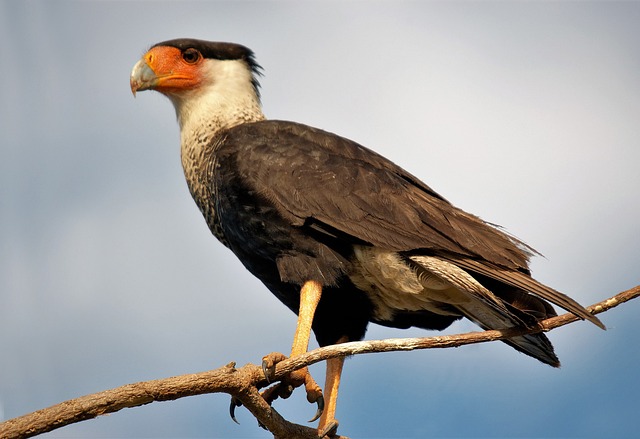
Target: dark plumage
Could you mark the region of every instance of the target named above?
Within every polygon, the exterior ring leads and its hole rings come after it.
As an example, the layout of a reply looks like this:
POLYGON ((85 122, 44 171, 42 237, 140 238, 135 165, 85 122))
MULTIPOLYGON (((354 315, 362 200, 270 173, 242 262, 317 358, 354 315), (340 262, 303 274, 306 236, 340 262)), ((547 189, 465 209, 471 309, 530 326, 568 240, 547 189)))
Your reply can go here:
MULTIPOLYGON (((314 323, 314 331, 321 345, 333 344, 341 335, 348 334, 351 340, 362 338, 368 321, 399 328, 415 326, 427 329, 442 329, 465 314, 444 305, 446 316, 422 310, 413 312, 400 309, 391 319, 379 320, 372 315, 373 306, 366 291, 359 290, 350 279, 354 266, 353 246, 371 246, 398 253, 405 258, 415 254, 437 256, 460 266, 501 299, 510 304, 509 310, 525 324, 532 325, 536 320, 555 315, 553 309, 539 297, 561 304, 584 318, 593 318, 573 301, 532 279, 526 266, 532 249, 475 217, 456 208, 418 179, 379 155, 353 142, 330 133, 295 123, 279 121, 261 121, 237 126, 222 132, 211 142, 209 153, 216 161, 216 170, 208 183, 215 191, 212 199, 195 199, 205 211, 211 203, 215 205, 224 239, 246 267, 292 310, 297 311, 299 286, 307 280, 316 280, 326 287, 314 323), (332 304, 323 307, 330 296, 332 304)), ((546 347, 546 355, 539 359, 553 365, 558 364, 551 345, 543 334, 528 336, 546 347)))

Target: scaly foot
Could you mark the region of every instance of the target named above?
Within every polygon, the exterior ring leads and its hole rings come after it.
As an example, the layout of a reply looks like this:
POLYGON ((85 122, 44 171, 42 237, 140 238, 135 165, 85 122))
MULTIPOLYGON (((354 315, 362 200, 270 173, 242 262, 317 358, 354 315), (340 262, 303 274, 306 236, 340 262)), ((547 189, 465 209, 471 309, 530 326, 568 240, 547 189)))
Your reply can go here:
MULTIPOLYGON (((324 400, 321 389, 310 374, 307 367, 294 371, 284 377, 277 383, 263 391, 261 395, 270 406, 278 398, 286 399, 292 394, 294 389, 304 384, 307 395, 307 400, 311 403, 317 403, 317 410, 315 416, 308 422, 313 422, 320 418, 324 409, 324 400)), ((275 368, 278 363, 288 358, 280 353, 274 352, 263 357, 262 362, 262 366, 267 382, 270 383, 274 381, 275 368)), ((241 406, 241 402, 235 398, 231 398, 230 415, 233 421, 238 423, 235 417, 235 408, 241 406)))
MULTIPOLYGON (((292 372, 286 376, 277 384, 265 390, 262 394, 263 398, 270 404, 279 397, 286 399, 291 395, 294 389, 304 384, 308 402, 317 404, 317 411, 315 415, 309 422, 317 420, 321 415, 324 409, 324 400, 321 389, 310 374, 307 367, 292 372)), ((276 365, 288 357, 280 353, 274 352, 263 357, 262 362, 262 367, 268 382, 272 382, 276 365)))

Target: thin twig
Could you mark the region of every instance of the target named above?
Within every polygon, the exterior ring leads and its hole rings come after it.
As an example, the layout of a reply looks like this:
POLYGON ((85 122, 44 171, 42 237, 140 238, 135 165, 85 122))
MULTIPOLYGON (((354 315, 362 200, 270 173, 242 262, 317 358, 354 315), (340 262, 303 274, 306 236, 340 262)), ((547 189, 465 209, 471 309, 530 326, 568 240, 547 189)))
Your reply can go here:
MULTIPOLYGON (((158 401, 174 400, 184 397, 212 393, 227 393, 237 398, 277 438, 307 439, 316 437, 316 430, 288 422, 282 417, 260 397, 258 389, 266 384, 261 368, 251 363, 236 369, 234 362, 215 370, 157 380, 135 383, 74 399, 0 423, 0 439, 27 438, 68 425, 105 414, 158 401)), ((277 380, 286 374, 303 367, 331 358, 369 353, 455 347, 469 344, 499 340, 529 333, 551 330, 578 320, 573 314, 568 313, 541 321, 538 328, 531 329, 513 328, 434 337, 393 339, 353 342, 319 348, 299 356, 279 362, 274 373, 277 380)), ((587 308, 594 314, 605 312, 640 295, 640 285, 587 308)))

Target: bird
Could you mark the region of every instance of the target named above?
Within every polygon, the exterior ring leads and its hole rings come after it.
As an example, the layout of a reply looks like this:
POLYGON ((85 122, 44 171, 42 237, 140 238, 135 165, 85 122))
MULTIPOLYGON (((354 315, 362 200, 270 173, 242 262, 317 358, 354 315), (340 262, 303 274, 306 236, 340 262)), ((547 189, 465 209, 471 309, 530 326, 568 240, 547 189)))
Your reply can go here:
MULTIPOLYGON (((262 110, 259 80, 263 71, 252 50, 240 44, 181 38, 153 44, 133 67, 129 82, 133 93, 152 89, 168 97, 175 109, 180 132, 181 160, 188 187, 212 234, 235 254, 247 270, 298 316, 290 357, 306 353, 312 330, 320 347, 363 339, 369 323, 403 329, 414 327, 440 331, 464 317, 484 329, 537 328, 539 321, 557 315, 552 303, 604 329, 602 322, 573 299, 533 279, 529 267, 530 258, 539 252, 497 226, 456 207, 417 177, 372 150, 336 134, 296 122, 267 119, 262 110)), ((278 397, 287 397, 295 387, 304 385, 309 403, 317 403, 318 437, 334 435, 337 429, 336 402, 344 358, 328 359, 324 392, 304 367, 262 392, 269 405, 278 397)), ((553 367, 561 365, 550 341, 542 332, 502 340, 514 349, 553 367)), ((275 352, 261 358, 266 380, 273 376, 276 364, 287 357, 275 352)), ((234 408, 241 403, 231 400, 231 416, 235 421, 234 408)))

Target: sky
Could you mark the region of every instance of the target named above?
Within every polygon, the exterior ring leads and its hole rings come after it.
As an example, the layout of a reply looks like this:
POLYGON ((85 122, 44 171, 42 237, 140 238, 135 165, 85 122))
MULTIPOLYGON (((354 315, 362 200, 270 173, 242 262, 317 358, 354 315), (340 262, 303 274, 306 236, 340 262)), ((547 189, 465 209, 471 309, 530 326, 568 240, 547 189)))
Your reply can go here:
MULTIPOLYGON (((502 226, 544 254, 532 262, 534 277, 588 305, 640 284, 640 206, 637 193, 640 183, 640 2, 431 2, 423 1, 235 2, 2 1, 0 10, 0 421, 76 397, 134 382, 214 369, 232 361, 257 364, 266 352, 290 350, 296 319, 210 234, 188 192, 180 166, 178 128, 170 101, 154 92, 131 95, 128 78, 132 67, 150 45, 170 38, 189 37, 240 43, 252 48, 264 69, 262 96, 266 117, 302 122, 348 137, 385 155, 420 178, 456 205, 502 226)), ((638 300, 601 315, 607 332, 583 321, 549 333, 564 367, 552 369, 498 342, 456 349, 365 355, 346 360, 337 413, 341 433, 352 437, 513 438, 625 438, 637 434, 640 356, 638 300)), ((228 395, 216 394, 147 405, 69 426, 43 436, 53 438, 271 438, 241 407, 237 412, 240 427, 228 419, 228 395)), ((288 400, 275 402, 277 410, 292 422, 304 423, 316 412, 299 391, 288 400)), ((419 330, 402 331, 371 325, 367 339, 438 334, 419 330)), ((462 321, 444 332, 450 334, 477 329, 462 321)), ((310 369, 321 383, 324 364, 310 369)))

